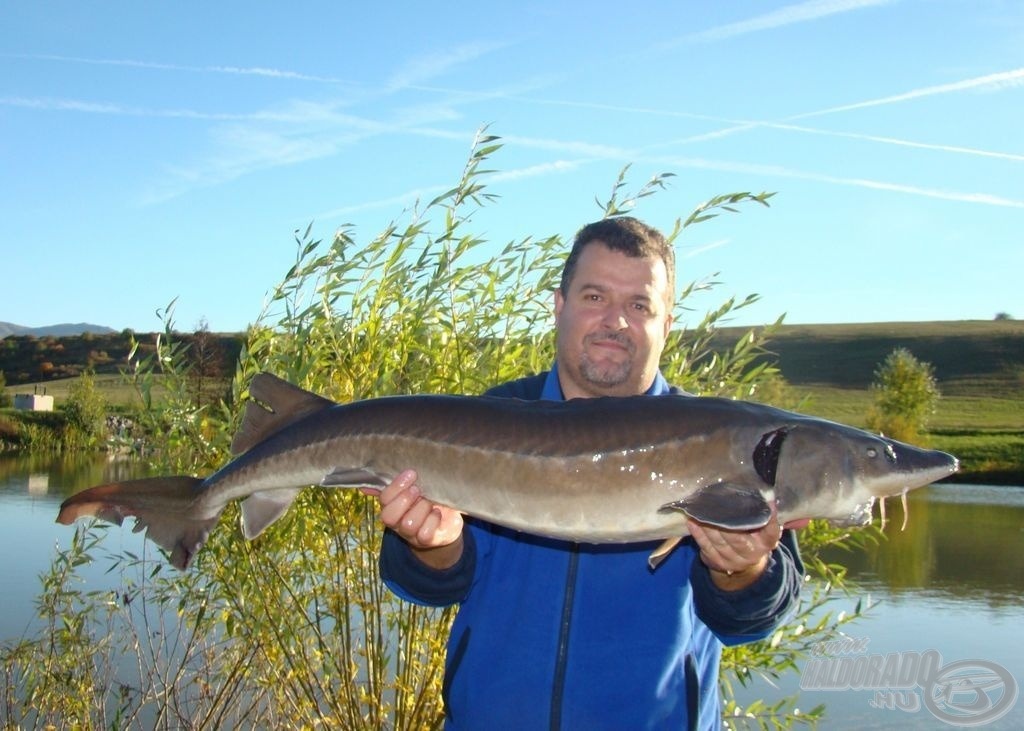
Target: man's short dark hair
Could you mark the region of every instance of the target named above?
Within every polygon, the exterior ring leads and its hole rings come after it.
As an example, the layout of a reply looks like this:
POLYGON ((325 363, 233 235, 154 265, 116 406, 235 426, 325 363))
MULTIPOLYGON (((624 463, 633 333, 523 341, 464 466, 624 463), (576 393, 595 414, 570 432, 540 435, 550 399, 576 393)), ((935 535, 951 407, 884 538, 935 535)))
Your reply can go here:
POLYGON ((675 261, 673 248, 660 231, 633 217, 622 216, 605 219, 585 225, 576 234, 572 248, 563 267, 560 288, 563 297, 567 296, 582 251, 591 243, 599 241, 612 250, 636 258, 659 258, 664 262, 668 278, 670 305, 675 296, 675 261))

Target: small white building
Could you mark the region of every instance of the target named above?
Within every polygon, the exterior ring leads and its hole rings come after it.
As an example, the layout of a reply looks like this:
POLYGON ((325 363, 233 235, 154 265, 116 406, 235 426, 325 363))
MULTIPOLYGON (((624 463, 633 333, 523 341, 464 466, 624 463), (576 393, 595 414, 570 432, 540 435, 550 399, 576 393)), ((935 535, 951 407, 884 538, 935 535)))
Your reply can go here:
POLYGON ((19 410, 40 411, 54 411, 54 399, 52 395, 29 394, 14 394, 14 408, 19 410))

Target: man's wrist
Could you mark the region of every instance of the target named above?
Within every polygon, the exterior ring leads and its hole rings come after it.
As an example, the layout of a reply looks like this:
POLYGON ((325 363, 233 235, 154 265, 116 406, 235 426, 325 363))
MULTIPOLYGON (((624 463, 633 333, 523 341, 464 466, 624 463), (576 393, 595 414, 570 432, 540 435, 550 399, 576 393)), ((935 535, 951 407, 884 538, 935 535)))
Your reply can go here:
POLYGON ((714 568, 705 564, 716 587, 724 591, 737 591, 748 587, 758 580, 766 570, 770 559, 769 555, 764 555, 760 561, 741 570, 731 571, 714 568))
POLYGON ((411 552, 421 563, 435 570, 446 570, 456 565, 461 558, 464 548, 464 537, 460 534, 454 542, 441 546, 426 548, 418 548, 410 545, 411 552))

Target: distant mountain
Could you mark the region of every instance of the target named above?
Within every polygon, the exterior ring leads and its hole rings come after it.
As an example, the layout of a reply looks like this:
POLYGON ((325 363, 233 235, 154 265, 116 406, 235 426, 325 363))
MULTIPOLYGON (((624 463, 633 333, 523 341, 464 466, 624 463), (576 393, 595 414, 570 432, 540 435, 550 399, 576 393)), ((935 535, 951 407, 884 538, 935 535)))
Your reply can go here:
POLYGON ((87 332, 97 334, 109 334, 118 332, 112 328, 85 323, 66 323, 34 328, 22 326, 6 322, 0 322, 0 339, 12 335, 26 335, 62 337, 80 335, 87 332))

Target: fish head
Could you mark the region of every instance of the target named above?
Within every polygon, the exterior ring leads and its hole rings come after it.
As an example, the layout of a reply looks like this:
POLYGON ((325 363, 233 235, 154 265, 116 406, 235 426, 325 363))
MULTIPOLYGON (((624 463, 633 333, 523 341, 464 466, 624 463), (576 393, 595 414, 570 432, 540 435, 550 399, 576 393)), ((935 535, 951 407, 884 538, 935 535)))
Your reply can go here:
POLYGON ((770 465, 774 458, 774 470, 768 472, 772 476, 780 516, 785 520, 800 518, 824 518, 837 525, 865 525, 871 521, 873 506, 876 500, 899 495, 946 477, 958 470, 958 459, 944 452, 917 447, 858 429, 822 420, 810 420, 781 428, 764 437, 759 447, 762 464, 770 465))

